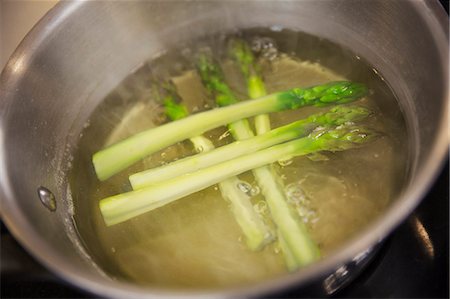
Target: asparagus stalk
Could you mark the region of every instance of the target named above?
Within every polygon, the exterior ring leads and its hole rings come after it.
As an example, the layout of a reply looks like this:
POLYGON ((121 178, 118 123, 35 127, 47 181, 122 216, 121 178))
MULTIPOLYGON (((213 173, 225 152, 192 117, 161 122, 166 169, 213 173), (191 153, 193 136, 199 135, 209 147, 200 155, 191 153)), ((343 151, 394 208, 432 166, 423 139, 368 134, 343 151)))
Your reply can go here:
POLYGON ((324 106, 332 104, 347 103, 355 100, 367 94, 367 88, 362 84, 345 81, 305 88, 295 88, 282 92, 276 93, 253 100, 243 102, 226 107, 215 109, 200 113, 154 128, 147 130, 132 136, 98 152, 93 155, 93 163, 97 176, 101 180, 105 180, 151 154, 175 143, 202 134, 207 131, 225 124, 260 114, 299 108, 307 105, 324 106))
MULTIPOLYGON (((254 209, 252 204, 247 195, 237 188, 241 181, 236 177, 231 177, 219 183, 219 188, 222 196, 230 202, 232 212, 244 235, 247 247, 252 250, 260 250, 265 245, 273 239, 271 231, 254 209)), ((172 120, 180 119, 188 116, 188 111, 186 107, 180 103, 181 100, 177 94, 175 86, 169 82, 165 84, 158 84, 155 87, 156 91, 160 86, 164 89, 163 91, 166 95, 162 101, 165 113, 168 118, 172 120)), ((205 153, 215 148, 212 142, 206 137, 199 135, 189 139, 196 149, 201 149, 200 152, 205 153)), ((160 98, 159 91, 156 96, 160 98)))
POLYGON ((327 112, 314 114, 306 118, 272 130, 262 135, 236 142, 217 148, 213 151, 205 152, 184 158, 168 164, 133 174, 129 178, 131 184, 134 190, 136 190, 181 175, 199 170, 243 155, 252 153, 265 148, 297 138, 306 136, 315 128, 319 126, 325 127, 336 126, 350 122, 354 122, 362 119, 369 115, 370 111, 362 107, 340 106, 335 106, 327 112))
MULTIPOLYGON (((247 83, 247 93, 250 98, 253 99, 266 96, 266 90, 264 82, 260 74, 260 70, 252 51, 247 44, 247 43, 239 39, 233 39, 230 43, 230 54, 237 63, 247 83)), ((255 117, 255 128, 258 135, 262 134, 269 131, 271 126, 269 116, 266 114, 261 114, 256 116, 255 117)))
MULTIPOLYGON (((305 155, 319 151, 340 151, 357 147, 373 139, 376 133, 368 129, 349 124, 345 124, 332 129, 326 128, 318 128, 306 137, 284 143, 253 153, 236 158, 195 172, 171 179, 156 185, 102 199, 99 204, 106 225, 113 225, 127 220, 170 203, 176 200, 220 182, 228 178, 258 167, 272 163, 282 158, 305 155)), ((298 264, 304 265, 316 259, 318 253, 302 249, 311 247, 309 239, 304 237, 304 225, 293 217, 285 217, 286 213, 293 213, 287 206, 278 206, 271 210, 271 214, 279 229, 285 231, 294 231, 283 240, 292 248, 297 248, 292 253, 298 264)))
MULTIPOLYGON (((247 90, 250 98, 256 98, 267 95, 264 83, 260 73, 259 66, 256 62, 252 51, 245 41, 238 39, 233 39, 230 43, 230 54, 240 67, 240 69, 247 83, 247 90)), ((268 166, 264 166, 253 170, 258 184, 265 186, 263 191, 270 210, 276 211, 278 210, 287 211, 289 207, 287 203, 282 181, 274 171, 268 166)), ((293 271, 301 266, 298 261, 294 256, 294 252, 299 248, 291 248, 285 240, 293 232, 284 230, 279 228, 277 231, 278 241, 288 270, 293 271)), ((263 134, 269 131, 271 127, 270 120, 268 114, 261 114, 254 117, 257 135, 263 134)), ((308 242, 310 246, 302 249, 307 250, 312 253, 319 252, 318 248, 308 236, 306 228, 303 231, 308 242)), ((297 215, 293 213, 286 213, 285 217, 293 217, 292 221, 299 221, 297 215)))

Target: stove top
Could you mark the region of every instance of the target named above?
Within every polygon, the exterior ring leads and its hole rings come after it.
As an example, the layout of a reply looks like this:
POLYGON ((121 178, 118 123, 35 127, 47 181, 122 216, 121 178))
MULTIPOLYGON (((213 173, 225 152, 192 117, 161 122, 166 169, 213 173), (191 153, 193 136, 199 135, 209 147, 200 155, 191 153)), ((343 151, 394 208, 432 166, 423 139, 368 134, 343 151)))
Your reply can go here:
MULTIPOLYGON (((449 167, 448 162, 434 185, 426 197, 410 217, 386 240, 377 254, 360 276, 348 286, 333 296, 339 298, 449 298, 449 167)), ((38 265, 14 240, 2 223, 1 230, 2 249, 1 254, 2 267, 1 284, 1 298, 13 297, 18 298, 92 298, 93 296, 65 283, 38 265)), ((300 289, 292 289, 275 296, 282 298, 296 298, 302 295, 300 289)))

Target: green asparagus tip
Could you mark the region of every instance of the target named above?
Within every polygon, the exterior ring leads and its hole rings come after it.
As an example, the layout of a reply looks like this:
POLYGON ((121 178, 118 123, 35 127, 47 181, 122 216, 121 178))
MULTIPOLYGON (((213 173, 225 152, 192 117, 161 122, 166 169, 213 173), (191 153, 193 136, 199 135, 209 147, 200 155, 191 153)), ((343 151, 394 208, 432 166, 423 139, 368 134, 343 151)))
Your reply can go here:
POLYGON ((247 79, 251 75, 254 70, 255 65, 255 61, 254 56, 252 51, 246 42, 240 39, 232 39, 229 43, 229 53, 232 58, 236 60, 240 67, 241 71, 247 79))
POLYGON ((211 55, 205 53, 201 53, 198 57, 197 62, 197 67, 198 73, 203 83, 207 90, 215 96, 216 103, 220 106, 226 106, 237 103, 238 101, 233 92, 225 82, 225 78, 221 68, 219 64, 215 62, 211 55))
POLYGON ((168 96, 164 98, 163 102, 164 108, 164 112, 167 117, 172 120, 176 120, 181 119, 187 116, 188 116, 189 113, 187 109, 184 105, 177 103, 176 102, 172 96, 168 95, 168 96))
POLYGON ((164 114, 171 120, 176 120, 181 119, 185 117, 189 114, 187 107, 181 104, 181 100, 178 94, 175 86, 172 82, 166 81, 162 83, 157 79, 153 79, 152 86, 153 98, 164 107, 164 114))
POLYGON ((364 84, 347 81, 343 81, 339 82, 332 82, 327 84, 315 86, 310 88, 295 88, 287 92, 280 94, 280 101, 283 106, 282 109, 296 109, 308 105, 313 105, 319 107, 326 106, 332 104, 343 104, 351 102, 366 95, 368 93, 368 89, 364 84))
POLYGON ((321 148, 321 150, 334 151, 341 151, 353 148, 356 148, 374 140, 381 135, 374 130, 366 127, 352 124, 343 124, 333 129, 321 128, 320 127, 313 131, 309 136, 317 141, 317 146, 321 148))
POLYGON ((332 108, 328 112, 322 115, 320 114, 316 114, 311 117, 311 122, 316 122, 317 118, 324 117, 324 121, 321 123, 328 123, 331 125, 340 125, 344 124, 348 122, 353 122, 361 120, 365 118, 371 114, 370 110, 366 108, 357 106, 336 106, 332 108))
POLYGON ((364 96, 368 92, 367 88, 364 84, 353 82, 344 81, 342 82, 334 82, 324 85, 314 87, 313 90, 316 92, 323 93, 319 100, 315 105, 318 106, 324 106, 330 103, 342 104, 347 103, 364 96))
POLYGON ((202 80, 206 85, 207 89, 212 90, 214 89, 214 84, 217 79, 223 80, 224 76, 222 71, 218 64, 214 62, 212 56, 205 53, 200 53, 197 60, 197 69, 200 76, 202 80), (212 77, 215 80, 211 80, 212 77))

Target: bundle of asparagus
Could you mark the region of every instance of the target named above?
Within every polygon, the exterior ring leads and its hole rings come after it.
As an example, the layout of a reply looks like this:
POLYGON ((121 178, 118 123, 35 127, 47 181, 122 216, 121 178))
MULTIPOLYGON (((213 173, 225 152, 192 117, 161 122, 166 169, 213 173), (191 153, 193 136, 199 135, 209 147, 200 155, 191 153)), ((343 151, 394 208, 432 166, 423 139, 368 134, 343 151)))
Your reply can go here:
POLYGON ((235 39, 231 45, 231 55, 239 66, 247 84, 250 100, 240 102, 226 82, 220 66, 211 56, 204 54, 199 56, 197 70, 205 86, 219 107, 208 111, 189 116, 187 108, 182 104, 174 86, 169 83, 157 83, 159 101, 163 104, 165 113, 171 122, 133 136, 94 154, 93 162, 98 178, 104 180, 148 155, 182 140, 189 139, 196 148, 203 148, 202 152, 168 164, 131 175, 130 180, 133 191, 108 197, 100 201, 100 210, 107 225, 114 225, 155 209, 218 183, 222 196, 230 202, 234 216, 244 235, 248 247, 252 250, 259 250, 275 237, 279 240, 288 270, 294 270, 317 260, 320 256, 318 246, 314 243, 300 217, 289 208, 281 181, 268 165, 279 160, 324 151, 340 151, 361 146, 374 138, 377 134, 368 128, 353 124, 369 115, 369 111, 361 107, 335 106, 326 112, 315 114, 287 125, 271 130, 269 112, 297 109, 309 105, 320 106, 348 103, 363 97, 368 91, 364 85, 347 81, 330 83, 303 89, 299 88, 267 95, 255 58, 245 42, 235 39), (274 234, 255 211, 251 202, 237 187, 240 181, 236 176, 250 169, 253 173, 267 203, 276 233, 274 234), (212 142, 201 134, 209 130, 227 124, 232 135, 237 141, 215 149, 212 142), (246 118, 255 116, 256 137, 246 118))

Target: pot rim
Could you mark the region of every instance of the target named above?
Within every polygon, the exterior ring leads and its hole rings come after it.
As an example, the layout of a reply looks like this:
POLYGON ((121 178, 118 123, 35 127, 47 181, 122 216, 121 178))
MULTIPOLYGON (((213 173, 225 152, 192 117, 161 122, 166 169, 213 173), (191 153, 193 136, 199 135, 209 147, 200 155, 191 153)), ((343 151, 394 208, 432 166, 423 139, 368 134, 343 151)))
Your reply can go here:
MULTIPOLYGON (((300 271, 243 287, 237 287, 225 290, 187 291, 178 291, 138 286, 131 283, 111 280, 100 276, 96 279, 87 276, 77 268, 73 267, 47 243, 36 234, 32 225, 15 203, 6 172, 5 163, 0 163, 0 186, 1 216, 4 222, 14 236, 28 252, 47 268, 75 286, 96 294, 109 297, 145 298, 151 295, 159 297, 163 296, 212 297, 221 297, 253 296, 276 291, 300 283, 305 284, 322 276, 326 273, 330 273, 340 265, 344 264, 362 252, 374 246, 381 241, 393 230, 415 209, 439 174, 446 159, 449 144, 448 127, 448 116, 446 113, 443 118, 434 146, 422 169, 417 170, 416 184, 411 184, 386 211, 383 216, 378 218, 360 233, 357 238, 350 240, 347 244, 325 259, 304 268, 300 271)), ((13 68, 21 55, 32 56, 29 49, 35 49, 69 16, 81 6, 87 3, 83 1, 60 2, 39 21, 27 35, 16 50, 3 70, 1 76, 0 85, 13 86, 20 80, 20 75, 7 71, 13 68)), ((448 61, 448 45, 449 37, 446 29, 448 18, 438 1, 426 1, 411 1, 418 11, 428 11, 428 14, 421 13, 434 30, 431 30, 443 61, 448 61)), ((8 96, 6 89, 0 88, 0 92, 5 92, 6 101, 0 102, 0 160, 4 160, 5 156, 3 149, 3 117, 8 96)), ((448 64, 447 62, 446 81, 445 110, 449 111, 448 64)))

